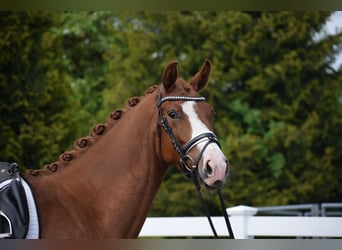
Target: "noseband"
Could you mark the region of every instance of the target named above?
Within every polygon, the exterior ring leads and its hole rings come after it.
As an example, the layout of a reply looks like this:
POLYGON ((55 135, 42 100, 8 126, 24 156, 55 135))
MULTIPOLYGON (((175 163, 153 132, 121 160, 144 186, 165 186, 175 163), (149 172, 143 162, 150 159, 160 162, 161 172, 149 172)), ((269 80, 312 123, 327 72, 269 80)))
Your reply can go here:
MULTIPOLYGON (((201 193, 200 188, 198 181, 196 170, 205 150, 210 143, 215 143, 221 148, 216 135, 212 132, 206 132, 199 135, 191 139, 186 144, 183 148, 178 141, 174 135, 170 126, 167 120, 163 114, 161 108, 162 103, 169 101, 194 101, 196 102, 205 101, 205 97, 174 96, 170 96, 162 97, 161 89, 159 89, 158 96, 157 106, 159 115, 160 122, 157 123, 157 130, 159 141, 159 150, 161 159, 162 159, 161 148, 161 137, 160 124, 169 136, 172 144, 174 148, 178 154, 180 158, 179 162, 178 162, 186 176, 192 179, 194 183, 204 210, 206 214, 213 233, 216 238, 218 237, 217 233, 215 229, 208 210, 201 193), (199 154, 199 155, 195 161, 189 154, 190 150, 200 143, 206 141, 206 143, 199 154), (190 166, 186 163, 190 160, 192 162, 192 166, 188 167, 190 166)), ((229 234, 230 238, 234 239, 234 235, 229 220, 224 203, 221 191, 220 189, 217 190, 223 214, 229 234)))
POLYGON ((185 144, 184 149, 178 141, 174 135, 172 129, 169 124, 167 120, 163 114, 161 108, 162 103, 169 101, 197 101, 195 102, 205 101, 205 97, 200 97, 178 96, 170 96, 162 97, 161 91, 159 88, 157 105, 159 116, 160 122, 157 126, 158 136, 160 139, 160 123, 169 136, 171 140, 173 146, 180 158, 179 162, 178 162, 186 176, 190 177, 191 173, 197 168, 200 161, 205 150, 210 143, 216 143, 220 148, 220 145, 216 136, 213 132, 206 132, 199 135, 195 137, 185 144), (196 160, 195 160, 188 154, 191 150, 193 148, 198 144, 206 141, 206 144, 205 144, 196 160), (192 162, 192 166, 190 166, 186 163, 190 161, 192 162))

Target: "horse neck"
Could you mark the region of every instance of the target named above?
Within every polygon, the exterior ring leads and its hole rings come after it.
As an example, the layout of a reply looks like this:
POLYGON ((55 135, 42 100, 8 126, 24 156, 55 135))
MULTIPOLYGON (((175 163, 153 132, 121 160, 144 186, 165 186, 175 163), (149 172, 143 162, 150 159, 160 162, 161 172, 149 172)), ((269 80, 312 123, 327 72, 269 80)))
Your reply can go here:
POLYGON ((42 236, 50 237, 50 233, 56 235, 60 226, 61 230, 59 233, 61 237, 117 237, 121 238, 136 237, 142 226, 154 197, 163 179, 167 168, 160 163, 155 147, 157 115, 156 109, 152 108, 156 101, 156 95, 152 94, 142 99, 140 103, 126 112, 118 123, 107 131, 105 135, 95 143, 83 154, 72 162, 68 167, 57 173, 37 178, 32 183, 37 193, 37 198, 42 220, 42 236), (74 226, 68 230, 71 219, 74 226), (93 218, 88 218, 89 213, 93 218), (51 231, 47 228, 51 225, 51 231))

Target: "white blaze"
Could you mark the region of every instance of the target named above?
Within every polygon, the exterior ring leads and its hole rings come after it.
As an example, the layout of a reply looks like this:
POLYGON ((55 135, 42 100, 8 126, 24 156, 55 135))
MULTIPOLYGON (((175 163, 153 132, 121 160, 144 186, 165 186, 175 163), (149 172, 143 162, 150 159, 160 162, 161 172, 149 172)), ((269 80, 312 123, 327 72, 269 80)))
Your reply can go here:
POLYGON ((210 132, 211 132, 207 127, 199 118, 195 110, 194 105, 195 107, 195 102, 193 101, 187 101, 182 104, 183 113, 184 112, 189 117, 189 121, 192 129, 192 135, 191 139, 203 133, 210 132))
MULTIPOLYGON (((202 171, 206 164, 206 163, 210 161, 210 164, 213 168, 213 178, 219 179, 223 179, 225 175, 227 166, 226 159, 223 153, 219 147, 216 143, 210 143, 205 150, 202 157, 202 171)), ((207 132, 211 132, 205 124, 199 119, 198 115, 195 110, 195 101, 185 101, 182 105, 183 112, 188 116, 191 128, 192 128, 191 135, 191 139, 192 139, 201 134, 207 132)), ((197 144, 196 146, 200 153, 208 139, 197 144)))

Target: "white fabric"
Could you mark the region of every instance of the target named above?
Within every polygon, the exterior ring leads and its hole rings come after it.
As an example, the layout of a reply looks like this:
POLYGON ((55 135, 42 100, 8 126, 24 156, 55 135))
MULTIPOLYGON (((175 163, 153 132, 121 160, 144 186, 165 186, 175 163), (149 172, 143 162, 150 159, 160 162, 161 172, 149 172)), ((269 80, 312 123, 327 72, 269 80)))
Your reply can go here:
POLYGON ((29 224, 28 233, 27 231, 26 239, 38 239, 39 237, 39 224, 37 211, 36 206, 31 189, 30 187, 25 180, 21 178, 22 183, 25 190, 27 201, 28 202, 29 216, 30 217, 29 224))

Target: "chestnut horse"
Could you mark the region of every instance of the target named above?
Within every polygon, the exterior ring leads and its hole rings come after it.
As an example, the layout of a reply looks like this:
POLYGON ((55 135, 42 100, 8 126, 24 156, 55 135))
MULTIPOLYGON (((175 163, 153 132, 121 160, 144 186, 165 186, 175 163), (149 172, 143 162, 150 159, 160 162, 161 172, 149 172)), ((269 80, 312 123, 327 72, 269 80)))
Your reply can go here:
POLYGON ((211 68, 210 60, 206 60, 202 67, 189 83, 178 77, 177 62, 172 62, 165 68, 160 85, 148 88, 144 96, 129 99, 125 109, 114 111, 109 115, 105 124, 99 124, 93 128, 90 135, 76 141, 72 150, 64 152, 57 161, 47 165, 42 170, 29 170, 26 174, 26 178, 31 185, 37 205, 40 225, 40 238, 136 238, 142 227, 154 197, 165 175, 169 165, 175 165, 186 172, 195 170, 201 183, 210 189, 218 189, 224 182, 229 168, 227 159, 222 152, 212 131, 213 108, 197 93, 206 86, 210 76, 211 68))

